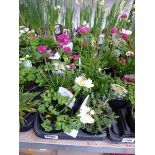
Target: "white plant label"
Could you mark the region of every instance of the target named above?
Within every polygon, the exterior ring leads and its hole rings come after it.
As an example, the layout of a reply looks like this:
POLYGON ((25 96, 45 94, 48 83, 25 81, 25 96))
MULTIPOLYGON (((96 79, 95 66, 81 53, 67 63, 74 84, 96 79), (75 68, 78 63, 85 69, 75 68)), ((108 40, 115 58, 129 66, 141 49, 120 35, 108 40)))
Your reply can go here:
MULTIPOLYGON (((59 87, 59 90, 58 91, 60 94, 61 95, 64 97, 67 97, 72 98, 73 96, 73 94, 67 89, 63 87, 59 87)), ((73 101, 69 104, 69 106, 71 109, 74 105, 76 99, 74 97, 73 101)), ((66 105, 68 103, 67 101, 66 105)))
POLYGON ((87 103, 89 98, 89 94, 85 99, 81 105, 80 109, 84 108, 83 107, 84 105, 85 107, 87 103))
POLYGON ((135 142, 135 138, 123 138, 122 142, 125 143, 134 143, 135 142))
POLYGON ((44 138, 49 139, 58 139, 58 135, 44 135, 44 138))
POLYGON ((76 138, 78 133, 78 130, 73 129, 73 131, 72 129, 70 133, 66 132, 64 132, 68 135, 74 137, 72 138, 76 138))

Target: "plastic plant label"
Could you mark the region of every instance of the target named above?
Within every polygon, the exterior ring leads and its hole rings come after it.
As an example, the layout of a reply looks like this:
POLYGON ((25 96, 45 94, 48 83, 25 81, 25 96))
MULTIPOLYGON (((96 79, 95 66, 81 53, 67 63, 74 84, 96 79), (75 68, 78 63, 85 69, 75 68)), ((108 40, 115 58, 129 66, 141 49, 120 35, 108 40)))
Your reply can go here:
MULTIPOLYGON (((58 91, 60 94, 61 95, 64 97, 66 97, 66 96, 70 98, 74 97, 72 96, 74 95, 67 89, 63 87, 59 87, 59 90, 58 91)), ((69 105, 69 106, 71 109, 74 105, 76 99, 74 98, 73 100, 69 105)), ((66 104, 67 104, 67 103, 66 102, 66 104)))
POLYGON ((58 135, 44 135, 44 138, 49 139, 58 139, 58 135))
POLYGON ((122 142, 125 143, 134 143, 135 142, 135 138, 123 138, 122 142))
POLYGON ((78 130, 73 129, 73 131, 72 129, 70 133, 66 132, 64 132, 68 135, 73 136, 71 137, 76 138, 78 133, 78 130))
POLYGON ((85 99, 81 105, 80 109, 81 109, 85 106, 86 106, 87 103, 89 98, 89 94, 85 99))

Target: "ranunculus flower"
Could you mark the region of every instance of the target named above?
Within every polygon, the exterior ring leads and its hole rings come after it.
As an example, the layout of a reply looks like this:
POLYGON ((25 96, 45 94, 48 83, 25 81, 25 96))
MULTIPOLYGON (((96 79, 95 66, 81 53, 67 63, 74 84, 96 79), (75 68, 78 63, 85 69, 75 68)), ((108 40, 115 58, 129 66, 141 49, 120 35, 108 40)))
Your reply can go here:
POLYGON ((61 45, 67 45, 70 41, 70 37, 69 36, 65 34, 62 34, 58 36, 57 40, 60 44, 61 45))
POLYGON ((130 51, 129 51, 125 53, 127 54, 126 55, 127 57, 134 56, 134 52, 130 51))
POLYGON ((126 63, 126 59, 124 58, 123 57, 121 61, 124 63, 126 63))
POLYGON ((123 34, 123 38, 126 39, 130 38, 129 37, 129 35, 127 34, 123 34))
POLYGON ((78 54, 74 54, 70 57, 74 60, 78 60, 79 59, 79 55, 78 54))
POLYGON ((91 110, 91 108, 86 106, 83 106, 80 110, 80 114, 77 116, 80 116, 80 121, 84 124, 91 124, 95 122, 94 117, 93 119, 91 115, 94 115, 95 114, 94 110, 91 110))
POLYGON ((72 64, 66 65, 67 69, 71 70, 75 70, 76 69, 76 65, 74 63, 70 63, 72 64))
POLYGON ((47 46, 44 46, 40 45, 39 47, 38 45, 37 51, 42 54, 43 52, 44 54, 47 50, 47 46))
POLYGON ((71 49, 72 52, 73 47, 73 43, 71 42, 66 45, 63 45, 63 48, 68 47, 71 49))
POLYGON ((109 31, 112 33, 116 33, 117 31, 117 29, 115 28, 113 28, 109 31))
POLYGON ((85 86, 83 87, 89 88, 94 87, 94 84, 92 84, 92 80, 90 79, 86 79, 85 77, 81 76, 77 77, 76 76, 75 83, 78 84, 80 86, 85 86))
POLYGON ((128 15, 127 13, 122 13, 120 17, 121 18, 125 19, 126 17, 127 19, 128 15))
POLYGON ((87 33, 88 33, 89 29, 87 26, 88 25, 82 25, 78 27, 76 31, 78 32, 76 33, 82 34, 80 35, 87 33))
POLYGON ((70 53, 71 51, 72 50, 68 47, 65 47, 64 49, 64 53, 70 53))

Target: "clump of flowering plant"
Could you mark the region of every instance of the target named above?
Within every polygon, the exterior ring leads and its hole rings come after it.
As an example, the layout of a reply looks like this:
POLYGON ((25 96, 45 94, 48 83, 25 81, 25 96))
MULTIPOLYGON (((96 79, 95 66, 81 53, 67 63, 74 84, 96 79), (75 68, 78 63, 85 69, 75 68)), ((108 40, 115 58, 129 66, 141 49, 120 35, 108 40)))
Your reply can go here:
POLYGON ((62 34, 58 36, 57 39, 57 40, 60 44, 61 45, 66 45, 71 41, 69 36, 65 34, 62 34))

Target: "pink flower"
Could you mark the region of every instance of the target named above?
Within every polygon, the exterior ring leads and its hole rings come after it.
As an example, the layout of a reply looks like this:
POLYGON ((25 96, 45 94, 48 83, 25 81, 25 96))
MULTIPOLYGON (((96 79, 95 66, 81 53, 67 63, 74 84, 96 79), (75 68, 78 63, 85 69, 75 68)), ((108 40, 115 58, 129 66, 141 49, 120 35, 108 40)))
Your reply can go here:
POLYGON ((70 41, 70 37, 69 36, 65 34, 62 34, 58 36, 57 40, 60 44, 62 46, 63 45, 67 45, 70 41))
POLYGON ((75 70, 76 69, 76 65, 74 63, 70 63, 72 64, 67 65, 67 69, 71 70, 75 70))
POLYGON ((122 15, 119 17, 124 19, 128 17, 128 14, 126 13, 122 13, 124 14, 120 14, 122 15))
POLYGON ((64 49, 64 53, 70 53, 71 51, 70 47, 65 47, 64 49))
POLYGON ((129 37, 129 35, 127 34, 123 34, 123 38, 126 39, 130 38, 129 37))
POLYGON ((126 51, 126 56, 129 57, 134 55, 134 52, 130 51, 128 51, 127 53, 126 51))
POLYGON ((38 45, 37 51, 40 53, 45 53, 47 50, 47 46, 44 46, 40 45, 39 47, 38 45))
POLYGON ((116 33, 117 31, 117 29, 115 28, 113 28, 109 31, 112 33, 116 33))
POLYGON ((70 57, 74 60, 78 60, 79 59, 79 55, 78 54, 74 54, 70 57))
POLYGON ((86 25, 82 25, 78 27, 76 31, 80 34, 82 35, 83 34, 87 33, 89 30, 87 26, 86 25))

